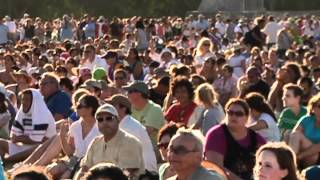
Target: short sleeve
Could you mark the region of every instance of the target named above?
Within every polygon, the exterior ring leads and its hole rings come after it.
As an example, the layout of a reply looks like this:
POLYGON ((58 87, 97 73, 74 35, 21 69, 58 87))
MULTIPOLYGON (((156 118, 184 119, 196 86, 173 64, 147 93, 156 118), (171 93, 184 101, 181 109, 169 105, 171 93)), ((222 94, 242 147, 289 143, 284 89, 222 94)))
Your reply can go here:
POLYGON ((223 129, 224 128, 220 125, 218 125, 214 127, 207 133, 205 145, 205 152, 212 151, 216 152, 224 156, 226 154, 226 150, 227 146, 226 139, 223 129))

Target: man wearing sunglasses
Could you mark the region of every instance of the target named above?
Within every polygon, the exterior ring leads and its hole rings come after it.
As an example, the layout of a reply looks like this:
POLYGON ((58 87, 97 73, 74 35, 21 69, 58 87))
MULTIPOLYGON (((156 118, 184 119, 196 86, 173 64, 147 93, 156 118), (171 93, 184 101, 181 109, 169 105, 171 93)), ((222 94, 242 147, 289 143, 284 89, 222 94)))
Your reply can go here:
POLYGON ((119 120, 119 115, 115 107, 109 104, 104 104, 98 108, 95 117, 97 121, 98 127, 102 135, 95 138, 92 142, 86 154, 82 160, 80 164, 81 169, 79 171, 76 176, 76 180, 83 176, 83 173, 87 172, 90 168, 99 163, 104 162, 112 163, 116 165, 127 172, 134 179, 145 171, 142 152, 142 145, 136 138, 120 129, 119 128, 120 118, 119 120))
POLYGON ((223 180, 224 178, 219 174, 213 171, 209 171, 202 166, 201 165, 203 154, 203 143, 202 139, 203 139, 201 132, 193 131, 195 130, 191 130, 179 129, 176 135, 174 135, 170 141, 168 148, 168 160, 170 165, 177 174, 167 180, 223 180))

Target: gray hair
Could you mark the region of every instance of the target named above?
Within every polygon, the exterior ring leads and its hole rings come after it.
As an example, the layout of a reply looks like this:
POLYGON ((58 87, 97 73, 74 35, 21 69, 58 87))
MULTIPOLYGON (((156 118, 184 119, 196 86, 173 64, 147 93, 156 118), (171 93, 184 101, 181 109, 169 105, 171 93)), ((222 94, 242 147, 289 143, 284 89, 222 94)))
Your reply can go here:
POLYGON ((205 139, 202 133, 198 130, 194 130, 190 129, 180 128, 180 130, 179 128, 177 132, 172 138, 172 139, 178 137, 178 136, 182 136, 193 139, 195 141, 196 149, 197 150, 203 154, 204 148, 203 149, 204 143, 204 139, 205 139))

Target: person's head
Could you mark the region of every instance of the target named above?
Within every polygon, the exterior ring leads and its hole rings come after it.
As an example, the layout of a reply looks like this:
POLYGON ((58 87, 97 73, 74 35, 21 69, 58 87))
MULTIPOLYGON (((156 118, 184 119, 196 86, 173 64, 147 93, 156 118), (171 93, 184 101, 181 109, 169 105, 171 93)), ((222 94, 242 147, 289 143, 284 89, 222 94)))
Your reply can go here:
POLYGON ((72 95, 72 99, 71 97, 72 101, 72 103, 75 108, 81 96, 85 95, 89 95, 91 94, 90 91, 87 90, 83 88, 79 88, 81 89, 77 89, 72 95))
POLYGON ((246 76, 248 80, 248 82, 254 84, 258 83, 261 78, 260 74, 261 74, 260 70, 255 66, 251 66, 247 69, 246 74, 246 76))
POLYGON ((93 94, 97 96, 98 97, 100 96, 102 87, 101 81, 98 81, 93 79, 89 79, 87 80, 79 87, 84 88, 91 92, 91 94, 93 94))
POLYGON ((172 51, 168 48, 164 48, 161 52, 160 56, 161 60, 162 61, 166 62, 170 62, 172 60, 173 56, 173 55, 172 51))
POLYGON ((89 44, 85 45, 84 49, 83 53, 84 51, 83 57, 86 59, 93 59, 95 56, 95 47, 93 45, 89 44))
POLYGON ((32 78, 27 72, 23 70, 19 70, 19 71, 13 73, 13 76, 16 81, 18 85, 27 85, 25 84, 29 85, 31 83, 32 79, 32 78))
POLYGON ((116 64, 118 60, 118 56, 117 52, 113 50, 108 50, 110 51, 106 52, 107 53, 101 56, 101 57, 105 59, 106 59, 107 64, 110 66, 112 66, 116 64))
POLYGON ((85 174, 84 179, 87 180, 128 180, 127 176, 126 176, 120 168, 113 164, 109 163, 100 163, 89 169, 89 171, 85 174))
POLYGON ((199 85, 195 91, 195 98, 197 102, 203 105, 208 108, 211 107, 215 106, 218 102, 218 95, 210 84, 207 83, 199 85))
POLYGON ((114 71, 114 83, 117 88, 118 86, 118 88, 123 86, 127 84, 128 79, 127 72, 125 70, 121 69, 118 69, 114 71))
POLYGON ((305 95, 309 95, 311 92, 314 84, 311 78, 309 77, 301 77, 298 81, 298 85, 302 87, 303 90, 305 95))
POLYGON ((231 98, 227 103, 225 106, 226 116, 226 125, 231 129, 246 128, 246 124, 248 119, 249 113, 249 107, 245 100, 238 98, 231 98))
POLYGON ((107 103, 102 105, 97 109, 95 116, 96 119, 98 123, 98 126, 100 133, 104 135, 105 139, 109 139, 115 136, 119 128, 119 115, 115 107, 110 104, 107 103))
POLYGON ((287 70, 288 76, 290 80, 291 83, 297 83, 298 80, 301 76, 301 71, 299 65, 300 64, 294 63, 289 63, 285 64, 284 68, 287 70))
POLYGON ((49 176, 45 169, 43 169, 39 167, 23 167, 14 172, 12 176, 12 180, 52 180, 51 176, 49 176))
POLYGON ((128 93, 128 97, 133 106, 135 106, 135 104, 141 102, 141 100, 145 100, 144 101, 148 100, 149 96, 149 91, 148 87, 146 83, 142 81, 136 81, 124 87, 125 91, 126 89, 128 93))
POLYGON ((66 92, 71 92, 75 89, 74 88, 72 80, 68 79, 70 78, 64 77, 62 79, 61 77, 59 84, 62 90, 64 90, 66 92))
POLYGON ((131 113, 131 104, 128 98, 128 97, 125 96, 120 94, 116 94, 111 97, 112 98, 107 99, 107 102, 114 106, 117 110, 120 117, 121 118, 122 118, 127 115, 130 115, 131 113))
POLYGON ((81 117, 94 117, 97 110, 99 106, 99 101, 95 96, 91 95, 90 95, 85 94, 81 96, 76 104, 77 114, 81 117))
POLYGON ((40 90, 43 96, 46 98, 50 96, 59 90, 59 82, 58 77, 51 73, 46 73, 42 75, 39 85, 40 85, 40 90))
POLYGON ((197 74, 192 74, 190 78, 190 80, 194 88, 196 88, 200 85, 206 82, 207 81, 205 77, 201 75, 197 74))
POLYGON ((276 118, 273 112, 273 111, 270 106, 267 102, 263 95, 259 94, 261 93, 251 92, 253 93, 250 93, 245 96, 245 100, 247 103, 250 109, 250 115, 257 120, 261 114, 262 113, 266 113, 273 117, 274 121, 276 121, 276 118))
POLYGON ((272 180, 298 180, 297 173, 296 157, 294 152, 289 146, 282 142, 271 142, 262 146, 257 150, 256 155, 256 161, 254 169, 254 174, 257 179, 272 180))
POLYGON ((107 80, 107 73, 105 69, 101 67, 97 68, 95 68, 93 72, 92 78, 95 80, 107 80))
POLYGON ((33 97, 32 92, 30 89, 27 89, 23 91, 20 94, 21 104, 23 112, 26 113, 30 111, 33 101, 33 97))
POLYGON ((208 38, 204 37, 203 39, 202 37, 198 43, 196 50, 196 54, 199 55, 203 55, 207 53, 212 51, 213 47, 213 45, 212 41, 208 38))
POLYGON ((303 89, 299 86, 295 84, 289 83, 290 84, 286 84, 283 88, 283 96, 282 98, 284 107, 296 107, 301 105, 301 101, 303 94, 303 89))
POLYGON ((176 133, 179 128, 183 126, 182 124, 174 123, 175 122, 171 122, 167 124, 166 124, 159 130, 157 140, 157 145, 159 149, 161 156, 164 161, 167 161, 167 149, 171 139, 176 133))
POLYGON ((173 95, 177 100, 180 103, 188 103, 192 101, 194 97, 194 89, 192 84, 187 78, 182 76, 179 76, 174 79, 173 79, 172 83, 170 87, 170 90, 173 95))
POLYGON ((224 66, 223 64, 222 71, 222 76, 225 78, 231 77, 233 73, 233 67, 227 64, 225 64, 224 66))
POLYGON ((309 102, 307 107, 308 111, 309 116, 310 115, 314 115, 320 119, 320 93, 319 93, 315 95, 309 100, 309 102))
POLYGON ((182 128, 177 131, 177 132, 171 139, 168 148, 168 152, 167 154, 170 165, 177 174, 182 173, 186 171, 195 170, 201 165, 203 150, 203 139, 204 139, 200 131, 194 130, 187 130, 183 128, 182 128))
POLYGON ((14 56, 10 54, 6 54, 4 57, 4 62, 6 71, 7 70, 9 70, 16 66, 16 64, 14 56))

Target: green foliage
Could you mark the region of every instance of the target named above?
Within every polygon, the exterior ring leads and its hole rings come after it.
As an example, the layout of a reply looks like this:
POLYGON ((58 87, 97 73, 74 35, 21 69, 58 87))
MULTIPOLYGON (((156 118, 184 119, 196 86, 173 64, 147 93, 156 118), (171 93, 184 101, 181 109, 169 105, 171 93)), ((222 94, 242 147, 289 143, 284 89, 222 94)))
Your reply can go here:
MULTIPOLYGON (((167 16, 172 15, 184 16, 189 11, 196 10, 202 0, 0 0, 0 16, 6 15, 8 14, 14 17, 20 17, 26 12, 32 15, 33 17, 38 16, 45 18, 53 18, 60 17, 64 14, 72 14, 78 17, 85 13, 88 13, 96 16, 103 15, 109 17, 115 16, 124 17, 138 16, 151 17, 167 16)), ((320 7, 320 0, 265 0, 266 8, 269 10, 314 10, 320 7)))

